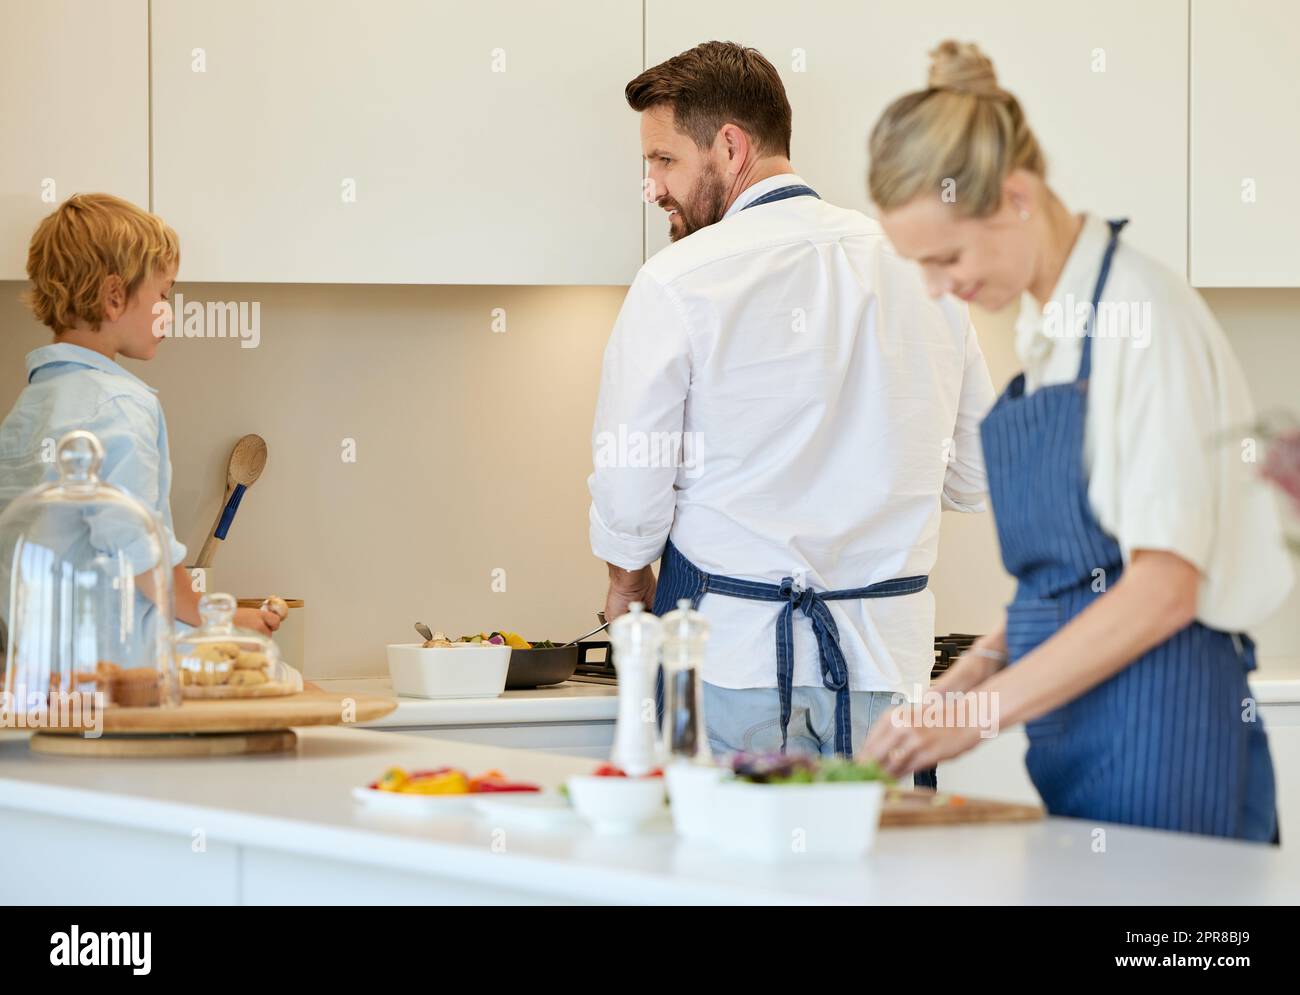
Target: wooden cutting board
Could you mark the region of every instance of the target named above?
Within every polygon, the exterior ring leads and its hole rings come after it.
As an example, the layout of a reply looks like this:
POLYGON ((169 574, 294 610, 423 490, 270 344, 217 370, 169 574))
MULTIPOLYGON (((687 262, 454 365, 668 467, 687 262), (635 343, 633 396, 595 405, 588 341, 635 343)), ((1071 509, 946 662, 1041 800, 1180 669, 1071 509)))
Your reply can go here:
POLYGON ((881 828, 950 825, 976 823, 1018 822, 1035 821, 1043 818, 1043 810, 1038 806, 971 798, 966 796, 919 789, 889 791, 883 807, 880 824, 881 828))
MULTIPOLYGON (((344 695, 309 690, 294 695, 252 699, 216 700, 186 700, 177 708, 130 707, 112 706, 103 710, 103 731, 105 735, 124 734, 136 736, 155 735, 268 732, 303 726, 333 725, 374 720, 392 712, 397 704, 393 698, 362 694, 344 695)), ((44 729, 39 735, 81 735, 81 730, 75 729, 44 729)))
POLYGON ((30 739, 31 752, 48 755, 106 758, 215 757, 292 751, 298 740, 292 729, 265 732, 233 733, 209 733, 190 735, 163 735, 153 734, 136 736, 116 734, 88 740, 78 736, 35 734, 30 739))

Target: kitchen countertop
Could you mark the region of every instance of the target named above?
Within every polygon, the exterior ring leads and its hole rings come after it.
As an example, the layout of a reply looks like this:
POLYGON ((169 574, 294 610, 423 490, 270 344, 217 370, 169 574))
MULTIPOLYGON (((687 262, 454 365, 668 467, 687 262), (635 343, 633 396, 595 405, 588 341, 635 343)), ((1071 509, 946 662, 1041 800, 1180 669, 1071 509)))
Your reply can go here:
MULTIPOLYGON (((612 722, 617 714, 617 688, 612 685, 567 682, 556 686, 534 690, 508 691, 496 698, 458 699, 429 699, 398 697, 398 709, 383 718, 367 724, 366 728, 398 728, 515 723, 612 722)), ((1250 686, 1259 703, 1273 705, 1300 704, 1300 659, 1270 658, 1250 676, 1250 686)), ((387 677, 320 680, 315 682, 323 689, 335 693, 359 692, 392 695, 391 682, 387 677)))
MULTIPOLYGON (((541 689, 507 691, 495 698, 429 699, 399 696, 396 710, 383 718, 363 724, 364 728, 400 728, 530 723, 614 722, 617 712, 617 690, 616 686, 578 682, 565 683, 541 689)), ((322 680, 315 682, 322 690, 337 694, 360 693, 392 695, 391 680, 385 678, 322 680)))
POLYGON ((1300 704, 1300 658, 1267 657, 1260 661, 1257 669, 1250 675, 1249 684, 1259 704, 1300 704))
POLYGON ((881 830, 874 851, 861 861, 764 864, 737 858, 709 845, 676 840, 667 826, 627 837, 599 836, 582 827, 561 831, 507 830, 508 846, 499 845, 503 831, 472 815, 421 820, 373 814, 353 801, 348 792, 394 763, 410 768, 452 764, 474 770, 498 767, 509 775, 552 786, 592 765, 580 759, 367 730, 303 729, 295 754, 187 760, 112 761, 31 755, 21 735, 0 736, 0 807, 33 813, 109 826, 188 838, 201 825, 211 841, 278 852, 323 868, 328 861, 403 873, 399 880, 427 875, 481 889, 504 888, 550 900, 622 903, 995 903, 1098 904, 1293 903, 1300 890, 1300 846, 1287 849, 1115 826, 1106 827, 1104 852, 1096 851, 1093 822, 1051 818, 1041 823, 881 830))

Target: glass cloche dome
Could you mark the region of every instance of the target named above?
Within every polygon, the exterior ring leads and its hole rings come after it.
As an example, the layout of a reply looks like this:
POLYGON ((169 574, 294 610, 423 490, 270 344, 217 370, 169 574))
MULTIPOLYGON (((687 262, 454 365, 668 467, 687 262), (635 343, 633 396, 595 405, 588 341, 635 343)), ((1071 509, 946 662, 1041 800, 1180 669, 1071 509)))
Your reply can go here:
POLYGON ((126 706, 179 706, 180 686, 172 655, 174 605, 167 545, 162 529, 150 511, 133 497, 98 478, 104 448, 92 432, 74 430, 59 440, 53 457, 60 477, 17 496, 0 516, 0 642, 3 646, 4 688, 10 707, 30 712, 53 706, 61 694, 103 692, 102 704, 126 706))
POLYGON ((201 597, 198 606, 203 625, 178 637, 175 655, 185 698, 243 698, 294 694, 302 690, 302 681, 297 671, 283 663, 275 643, 264 635, 233 625, 237 602, 231 594, 213 593, 201 597))

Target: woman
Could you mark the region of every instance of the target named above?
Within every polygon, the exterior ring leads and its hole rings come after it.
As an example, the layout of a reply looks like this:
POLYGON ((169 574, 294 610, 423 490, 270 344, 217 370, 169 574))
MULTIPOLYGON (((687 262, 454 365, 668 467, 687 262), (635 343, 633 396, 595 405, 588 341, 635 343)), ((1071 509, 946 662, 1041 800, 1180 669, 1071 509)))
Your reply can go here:
MULTIPOLYGON (((1293 582, 1274 505, 1228 432, 1246 432, 1254 417, 1244 378, 1213 315, 1182 279, 1121 240, 1122 223, 1070 212, 1046 183, 1044 156, 1015 98, 998 86, 991 62, 974 46, 945 41, 932 55, 929 87, 894 101, 872 131, 869 185, 884 227, 898 252, 920 263, 932 294, 952 293, 994 311, 1023 296, 1016 345, 1024 367, 990 411, 980 429, 1003 561, 1019 584, 1002 626, 981 640, 935 685, 939 691, 973 691, 993 696, 1001 726, 1026 723, 1029 774, 1051 814, 1263 841, 1277 840, 1273 774, 1266 733, 1251 700, 1245 674, 1256 665, 1248 631, 1278 607, 1293 582)), ((898 775, 960 754, 978 744, 981 730, 973 725, 924 727, 922 709, 904 704, 875 724, 862 750, 898 775)))

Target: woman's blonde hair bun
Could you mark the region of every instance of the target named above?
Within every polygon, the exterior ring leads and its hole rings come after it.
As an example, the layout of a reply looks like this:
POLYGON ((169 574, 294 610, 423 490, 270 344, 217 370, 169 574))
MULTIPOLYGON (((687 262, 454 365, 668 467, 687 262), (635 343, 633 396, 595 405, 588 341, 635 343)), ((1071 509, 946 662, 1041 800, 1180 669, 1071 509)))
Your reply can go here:
POLYGON ((929 53, 931 61, 928 82, 930 88, 987 97, 1001 96, 1003 92, 999 87, 992 61, 973 43, 955 41, 950 39, 942 42, 929 53))
POLYGON ((894 210, 921 196, 939 196, 965 217, 987 217, 1000 207, 1003 181, 1014 170, 1023 170, 1045 179, 1047 162, 1015 96, 999 86, 992 62, 975 44, 945 39, 930 54, 929 87, 900 96, 886 108, 870 134, 868 187, 872 199, 882 212, 894 210))

